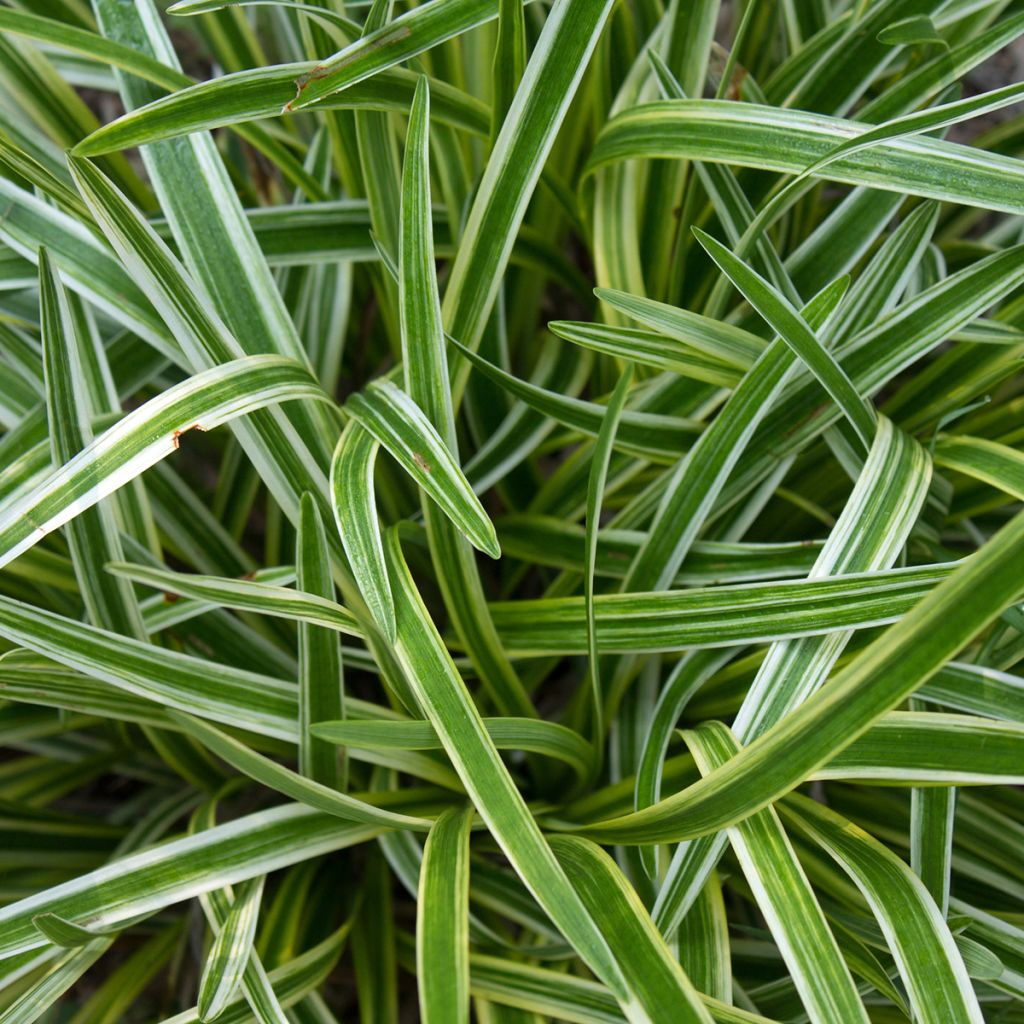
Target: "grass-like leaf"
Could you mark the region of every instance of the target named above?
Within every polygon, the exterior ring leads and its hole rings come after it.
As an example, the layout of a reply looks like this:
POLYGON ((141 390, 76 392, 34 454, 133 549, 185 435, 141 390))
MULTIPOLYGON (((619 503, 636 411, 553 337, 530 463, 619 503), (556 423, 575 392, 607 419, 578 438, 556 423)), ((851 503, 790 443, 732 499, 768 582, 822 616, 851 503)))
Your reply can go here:
POLYGON ((337 1024, 718 1021, 728 1024, 1016 1020, 1024 1002, 1024 800, 1024 373, 1021 4, 980 0, 631 0, 174 0, 0 0, 0 1022, 337 1024))
POLYGON ((421 1018, 428 1024, 435 1022, 464 1022, 469 1020, 469 954, 468 931, 469 858, 469 830, 472 819, 472 810, 455 808, 441 815, 434 824, 425 844, 419 884, 419 915, 417 919, 417 970, 421 979, 420 988, 421 1018))

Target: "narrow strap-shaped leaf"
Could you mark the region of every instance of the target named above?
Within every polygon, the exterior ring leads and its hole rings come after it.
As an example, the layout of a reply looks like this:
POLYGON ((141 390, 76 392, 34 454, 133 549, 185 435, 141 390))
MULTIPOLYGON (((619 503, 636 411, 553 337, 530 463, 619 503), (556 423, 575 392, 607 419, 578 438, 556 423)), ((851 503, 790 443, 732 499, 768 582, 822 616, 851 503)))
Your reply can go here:
MULTIPOLYGON (((952 574, 956 563, 793 581, 745 584, 674 591, 598 595, 593 601, 601 646, 604 651, 671 651, 694 647, 717 647, 827 633, 895 621, 952 574)), ((493 603, 491 609, 498 631, 510 650, 523 655, 582 653, 586 651, 586 603, 580 596, 493 603)))
POLYGON ((1024 500, 1024 454, 1011 447, 987 439, 975 437, 944 435, 936 445, 934 457, 937 464, 983 481, 994 486, 1019 500, 1024 500))
POLYGON ((887 848, 838 814, 804 797, 793 794, 779 808, 786 819, 817 842, 852 877, 880 923, 904 981, 915 1016, 923 1022, 980 1022, 984 1019, 964 964, 939 909, 911 870, 887 848))
MULTIPOLYGON (((228 125, 245 134, 261 127, 244 123, 253 119, 277 116, 295 92, 296 78, 311 72, 316 65, 309 61, 237 71, 183 88, 163 98, 156 99, 96 130, 75 147, 75 155, 91 158, 113 151, 160 141, 228 125)), ((419 76, 408 70, 392 66, 345 88, 337 94, 319 102, 324 109, 359 109, 407 111, 419 76)), ((455 86, 434 79, 433 86, 436 119, 474 135, 486 137, 490 122, 488 106, 455 86)))
MULTIPOLYGON (((1020 724, 946 712, 890 711, 855 741, 808 777, 817 780, 843 779, 873 785, 934 787, 1015 784, 1024 774, 1020 759, 1024 731, 1020 724)), ((588 818, 626 811, 630 805, 629 787, 620 781, 569 805, 565 817, 588 818)), ((681 753, 665 760, 665 776, 670 780, 693 778, 691 758, 681 753)), ((379 735, 389 723, 373 723, 369 731, 379 735)), ((405 729, 404 722, 397 731, 401 735, 405 729)))
POLYGON ((377 381, 361 393, 349 398, 346 409, 406 470, 469 540, 480 550, 495 558, 500 556, 494 527, 446 444, 418 406, 404 391, 387 381, 377 381))
MULTIPOLYGON (((479 185, 451 271, 442 307, 447 332, 470 349, 476 351, 500 284, 512 244, 558 130, 563 121, 612 5, 610 0, 557 0, 550 12, 523 75, 517 95, 502 126, 479 185)), ((466 370, 453 366, 453 371, 463 377, 466 370)))
POLYGON ((695 235, 707 252, 745 297, 801 359, 841 408, 855 429, 865 449, 870 448, 876 425, 876 415, 870 405, 858 393, 842 369, 822 346, 804 319, 781 294, 719 242, 696 228, 695 235))
MULTIPOLYGON (((257 950, 251 944, 241 970, 240 984, 244 999, 259 1024, 285 1024, 287 1018, 257 950)), ((232 894, 228 889, 212 890, 199 896, 199 903, 214 935, 219 935, 226 926, 244 886, 256 882, 262 887, 263 875, 243 883, 232 894)), ((189 820, 189 833, 195 834, 215 826, 219 795, 214 795, 198 807, 189 820)), ((228 1004, 221 1010, 221 1017, 230 1015, 230 1006, 237 1006, 240 1001, 236 997, 229 997, 228 1004)), ((196 1015, 198 1020, 200 1010, 197 1004, 196 1015)))
POLYGON ((57 914, 48 913, 40 915, 33 920, 35 926, 50 942, 65 948, 72 948, 85 946, 103 937, 104 933, 84 928, 64 919, 57 914))
MULTIPOLYGON (((473 992, 500 1004, 529 1009, 535 1013, 576 1024, 623 1024, 627 1019, 608 990, 600 984, 559 971, 477 953, 470 956, 471 986, 473 992)), ((768 1018, 702 995, 700 999, 714 1020, 720 1024, 771 1024, 768 1018)))
MULTIPOLYGON (((951 819, 946 811, 951 803, 946 787, 957 785, 1011 784, 1024 773, 1019 760, 1024 733, 1020 724, 937 712, 895 712, 890 712, 816 773, 815 778, 840 778, 869 780, 907 785, 917 783, 926 787, 924 791, 944 798, 934 814, 944 823, 934 836, 919 841, 932 847, 927 868, 929 890, 941 907, 946 883, 941 877, 945 871, 952 826, 951 819)), ((920 845, 912 834, 912 851, 920 845)), ((912 809, 912 825, 918 813, 912 809)))
POLYGON ((732 961, 724 897, 719 878, 713 870, 698 896, 684 918, 676 936, 681 964, 699 992, 731 1004, 733 996, 732 961))
MULTIPOLYGON (((594 176, 592 244, 595 277, 599 285, 617 287, 629 292, 643 294, 648 290, 641 252, 641 226, 636 215, 641 170, 636 163, 626 163, 602 169, 594 176)), ((602 97, 601 107, 613 112, 634 106, 646 99, 652 88, 641 62, 634 62, 621 76, 621 81, 608 88, 609 95, 602 97)), ((597 52, 598 67, 609 64, 611 56, 610 38, 605 36, 597 52)), ((614 32, 622 31, 622 19, 613 11, 611 18, 616 25, 614 32)), ((613 310, 606 310, 602 319, 618 322, 613 310)), ((658 45, 664 33, 660 31, 650 44, 658 45)), ((659 28, 666 28, 665 20, 659 28)))
POLYGON ((345 427, 332 460, 330 483, 336 524, 357 585, 378 625, 392 643, 395 635, 394 608, 383 557, 383 547, 376 504, 373 474, 379 442, 357 421, 352 419, 345 427))
POLYGON ((410 112, 402 180, 401 229, 398 259, 400 314, 405 390, 419 406, 453 453, 457 453, 451 395, 435 263, 429 160, 430 91, 426 78, 420 77, 410 112))
MULTIPOLYGON (((299 765, 301 774, 329 788, 345 788, 345 774, 339 767, 339 751, 320 742, 310 730, 316 722, 344 717, 343 674, 339 638, 334 630, 300 621, 298 643, 299 663, 299 765)), ((296 540, 296 587, 334 605, 334 585, 331 574, 331 564, 324 526, 316 502, 307 494, 301 498, 299 527, 296 540)))
POLYGON ((520 0, 498 0, 498 27, 492 72, 493 90, 491 139, 495 138, 512 103, 526 63, 527 53, 524 5, 520 0))
MULTIPOLYGON (((807 575, 821 547, 821 541, 784 542, 780 544, 708 541, 697 540, 684 567, 674 581, 676 587, 807 575)), ((504 555, 559 568, 581 571, 585 528, 553 516, 538 514, 511 514, 495 520, 504 555)), ((629 558, 635 553, 645 535, 640 531, 607 527, 600 531, 595 571, 598 575, 622 578, 627 570, 629 558)))
MULTIPOLYGON (((837 118, 746 103, 688 99, 649 103, 615 116, 606 124, 590 157, 588 172, 618 160, 644 158, 690 158, 795 174, 829 153, 837 144, 864 134, 864 126, 837 118)), ((822 177, 852 185, 864 185, 946 201, 1017 213, 1023 208, 1011 184, 1019 175, 1018 161, 939 140, 913 138, 882 142, 868 150, 846 156, 822 168, 822 177)))
POLYGON ((584 572, 584 592, 587 626, 588 671, 591 691, 592 738, 596 751, 601 752, 604 734, 602 689, 601 685, 599 647, 594 609, 594 583, 598 536, 600 527, 601 509, 615 434, 621 414, 625 406, 633 377, 631 365, 622 374, 609 401, 605 418, 595 444, 587 490, 586 526, 584 572))
POLYGON ((1024 723, 1024 684, 1019 676, 987 667, 951 661, 916 693, 918 699, 990 718, 1024 723))
POLYGON ((395 930, 392 915, 392 889, 388 863, 380 852, 376 850, 370 853, 363 880, 363 899, 355 924, 352 954, 360 1016, 363 1021, 385 1024, 400 1024, 395 930))
MULTIPOLYGON (((398 277, 403 370, 406 390, 457 462, 458 445, 435 261, 429 158, 431 93, 426 80, 420 77, 410 112, 403 169, 398 277)), ((446 513, 442 516, 420 491, 431 556, 441 588, 444 603, 489 696, 504 713, 533 714, 533 705, 498 642, 485 605, 484 588, 466 537, 479 549, 480 543, 446 513)), ((497 552, 497 542, 493 535, 487 539, 497 552)))
MULTIPOLYGON (((684 560, 714 502, 748 442, 768 408, 779 395, 795 358, 782 341, 776 341, 757 360, 731 395, 727 403, 684 460, 680 462, 667 484, 646 541, 631 564, 623 589, 656 589, 666 587, 684 560)), ((808 322, 817 325, 826 319, 845 291, 845 281, 827 287, 803 310, 808 322)))
POLYGON ((196 836, 173 840, 141 853, 131 855, 0 909, 0 959, 43 945, 45 941, 32 923, 32 918, 49 911, 89 928, 103 928, 219 887, 252 878, 323 853, 364 842, 376 835, 380 829, 340 821, 336 816, 319 813, 297 804, 287 804, 218 826, 196 836))
MULTIPOLYGON (((748 817, 729 830, 729 839, 759 908, 786 963, 809 1019, 824 1024, 835 1021, 868 1021, 866 1011, 822 911, 774 809, 770 807, 748 817)), ((723 765, 741 749, 731 730, 720 723, 709 722, 683 735, 703 774, 723 765)))
POLYGON ((131 412, 29 492, 8 502, 0 512, 0 565, 7 563, 53 530, 179 448, 179 439, 191 429, 209 430, 234 418, 285 401, 302 398, 324 401, 326 397, 305 368, 280 356, 250 356, 207 370, 171 388, 131 412))
MULTIPOLYGON (((288 7, 294 10, 302 10, 306 5, 288 0, 178 0, 166 9, 166 13, 178 16, 187 17, 222 9, 228 6, 269 6, 288 7)), ((329 24, 336 26, 347 35, 359 36, 359 24, 336 12, 326 8, 317 8, 305 12, 311 17, 317 17, 329 24)))
MULTIPOLYGON (((363 186, 366 192, 374 238, 386 251, 395 252, 398 245, 400 214, 400 172, 397 147, 388 115, 382 111, 361 110, 354 112, 355 134, 358 144, 363 186)), ((391 21, 394 8, 393 0, 373 0, 362 27, 360 36, 367 38, 386 28, 391 21)), ((393 305, 394 290, 390 277, 381 275, 379 286, 383 297, 389 306, 393 305)))
POLYGON ((471 808, 452 808, 438 817, 427 838, 420 870, 417 915, 417 971, 421 1019, 427 1024, 466 1024, 469 1019, 469 836, 473 813, 471 808))
POLYGON ((608 854, 589 840, 572 837, 555 837, 551 842, 554 851, 590 913, 604 933, 632 992, 632 1004, 624 1008, 627 1018, 660 1024, 678 1021, 710 1023, 711 1017, 692 984, 656 929, 637 895, 608 854))
POLYGON ((17 1024, 38 1019, 64 995, 93 965, 110 947, 112 939, 99 937, 86 945, 66 951, 51 967, 42 978, 27 991, 19 995, 0 1012, 0 1024, 17 1024))
MULTIPOLYGON (((581 779, 592 769, 593 751, 589 743, 578 733, 558 723, 528 718, 505 717, 483 718, 483 724, 490 738, 498 749, 523 750, 555 758, 571 766, 581 779)), ((355 746, 388 749, 430 750, 443 749, 443 744, 430 722, 421 720, 353 720, 342 722, 323 722, 313 728, 315 734, 330 742, 355 746)))
POLYGON ((748 369, 767 347, 763 339, 731 324, 646 298, 607 288, 601 288, 594 291, 600 299, 626 315, 662 334, 688 344, 710 356, 730 363, 740 369, 748 369))
MULTIPOLYGON (((68 462, 92 441, 91 415, 94 410, 88 392, 81 338, 65 292, 45 250, 41 250, 39 257, 41 327, 51 453, 55 466, 68 462)), ((140 638, 144 636, 141 614, 130 585, 102 571, 105 562, 123 557, 114 509, 109 503, 98 503, 82 512, 68 523, 66 533, 77 579, 91 620, 94 624, 140 638)))
POLYGON ((431 823, 426 819, 388 811, 339 792, 311 779, 307 779, 249 748, 239 741, 197 718, 170 710, 169 717, 185 731, 241 772, 269 787, 327 814, 332 814, 348 821, 385 827, 408 828, 420 831, 428 830, 431 823))
POLYGON ((200 714, 235 727, 296 742, 298 713, 295 687, 273 677, 237 669, 130 639, 8 598, 0 597, 0 633, 14 642, 127 693, 162 705, 200 714))
POLYGON ((470 696, 425 609, 406 566, 395 534, 390 532, 385 548, 395 600, 398 630, 397 652, 420 704, 441 739, 480 816, 529 889, 567 939, 602 978, 614 985, 624 1000, 628 991, 605 941, 556 860, 484 728, 470 696))
POLYGON ((932 19, 923 15, 897 20, 878 33, 878 40, 889 45, 906 45, 934 43, 946 46, 946 41, 940 36, 932 19))
POLYGON ((354 616, 344 608, 328 598, 258 580, 232 579, 171 571, 133 563, 116 563, 107 566, 108 571, 138 583, 161 589, 167 592, 225 607, 281 617, 329 628, 351 636, 362 637, 363 633, 354 616))
POLYGON ((548 329, 556 336, 601 353, 632 361, 661 370, 668 370, 682 376, 730 387, 734 386, 741 377, 741 372, 728 363, 706 355, 686 344, 651 331, 633 328, 567 321, 553 321, 548 323, 548 329))
POLYGON ((911 794, 911 866, 922 881, 943 915, 948 911, 952 865, 952 849, 957 789, 949 787, 915 787, 911 794))
MULTIPOLYGON (((543 414, 583 433, 596 436, 604 419, 605 406, 548 390, 504 371, 453 339, 454 346, 471 364, 510 393, 543 414)), ((697 421, 674 416, 623 409, 615 437, 615 447, 640 457, 675 462, 701 432, 701 424, 697 421)))
POLYGON ((1019 83, 899 116, 871 128, 862 134, 839 145, 804 171, 795 180, 817 174, 834 161, 889 140, 935 131, 1016 103, 1024 96, 1024 86, 1019 83))
POLYGON ((240 984, 252 949, 263 890, 264 875, 241 883, 236 889, 234 901, 208 955, 200 984, 198 1005, 200 1020, 214 1020, 221 1014, 240 984))
POLYGON ((695 784, 642 812, 590 827, 587 831, 616 842, 627 836, 634 841, 646 842, 700 836, 747 816, 788 791, 824 761, 850 744, 879 718, 925 682, 1016 597, 1023 589, 1017 567, 1024 552, 1024 513, 1015 518, 808 700, 724 765, 695 784))
MULTIPOLYGON (((816 578, 852 571, 874 571, 888 569, 897 561, 921 511, 931 478, 931 469, 923 448, 896 427, 885 417, 880 417, 874 440, 852 493, 809 575, 816 578)), ((810 695, 827 677, 850 637, 840 633, 831 636, 782 642, 772 646, 761 665, 732 725, 741 741, 749 743, 810 695)))

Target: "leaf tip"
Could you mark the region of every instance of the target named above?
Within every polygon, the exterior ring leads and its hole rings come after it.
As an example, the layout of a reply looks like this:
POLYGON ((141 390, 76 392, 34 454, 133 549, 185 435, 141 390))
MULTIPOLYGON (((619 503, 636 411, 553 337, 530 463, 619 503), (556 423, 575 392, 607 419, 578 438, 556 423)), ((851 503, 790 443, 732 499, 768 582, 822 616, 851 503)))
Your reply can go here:
POLYGON ((498 561, 501 557, 501 549, 493 525, 488 522, 490 529, 480 537, 478 543, 479 549, 493 559, 498 561))

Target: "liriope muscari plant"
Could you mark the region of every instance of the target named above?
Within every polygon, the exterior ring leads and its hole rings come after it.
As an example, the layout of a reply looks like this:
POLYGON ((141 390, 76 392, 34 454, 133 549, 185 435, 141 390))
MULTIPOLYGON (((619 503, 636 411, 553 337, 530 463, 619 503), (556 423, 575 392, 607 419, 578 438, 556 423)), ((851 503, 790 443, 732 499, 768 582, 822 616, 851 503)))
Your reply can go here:
POLYGON ((1024 1020, 1024 208, 1024 86, 1014 81, 1024 8, 1007 0, 178 0, 0 0, 0 968, 0 1024, 158 1022, 517 1024, 635 1022, 950 1024, 1024 1020))

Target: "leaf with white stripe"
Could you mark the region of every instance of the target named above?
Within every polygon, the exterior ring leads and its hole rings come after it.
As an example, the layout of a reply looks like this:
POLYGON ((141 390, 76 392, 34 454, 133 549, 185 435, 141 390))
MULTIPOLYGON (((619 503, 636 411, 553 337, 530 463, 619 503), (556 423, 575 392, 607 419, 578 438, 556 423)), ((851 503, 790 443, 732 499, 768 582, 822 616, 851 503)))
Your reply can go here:
POLYGON ((712 258, 757 311, 800 358, 840 407, 854 428, 865 449, 870 447, 876 428, 876 414, 868 402, 859 395, 842 369, 824 348, 804 318, 781 294, 719 242, 699 229, 694 229, 698 240, 712 258))
POLYGON ((335 521, 356 582, 367 605, 386 637, 393 642, 395 634, 394 605, 384 565, 383 546, 375 498, 373 474, 379 444, 358 421, 352 420, 345 426, 332 461, 330 482, 335 521))
MULTIPOLYGON (((339 761, 344 754, 325 745, 311 733, 311 726, 319 721, 344 717, 344 683, 340 639, 335 630, 300 621, 298 643, 299 668, 299 766, 301 774, 329 788, 346 789, 347 775, 339 761)), ((304 494, 301 500, 299 526, 296 538, 296 588, 334 606, 334 586, 325 526, 316 503, 310 494, 304 494)))
MULTIPOLYGON (((868 1021, 867 1013, 820 906, 774 809, 769 807, 750 816, 728 830, 729 841, 782 956, 810 1020, 824 1024, 836 1021, 868 1021)), ((732 731, 722 723, 706 722, 698 729, 685 732, 684 738, 703 774, 723 765, 741 749, 732 731)))
POLYGON ((298 399, 328 400, 305 367, 283 357, 266 355, 245 357, 199 373, 166 391, 124 416, 121 420, 90 443, 80 453, 25 494, 13 496, 0 511, 0 566, 7 563, 48 534, 178 449, 179 439, 191 429, 206 431, 231 420, 278 403, 298 399))
POLYGON ((473 813, 469 807, 450 809, 439 816, 431 829, 424 848, 419 880, 417 920, 417 975, 421 1018, 424 1024, 469 1024, 469 839, 473 813))
POLYGON ((779 806, 785 819, 820 845, 851 878, 863 894, 882 929, 908 991, 910 1003, 916 1018, 924 1023, 982 1022, 984 1018, 962 959, 941 912, 910 868, 878 841, 836 813, 811 800, 794 794, 779 806))
POLYGON ((252 948, 264 885, 265 876, 259 876, 237 885, 234 901, 207 957, 200 984, 198 1007, 200 1019, 205 1022, 218 1018, 240 985, 252 948))
POLYGON ((198 718, 175 711, 169 711, 169 719, 239 771, 266 786, 326 814, 334 815, 346 821, 392 828, 407 828, 419 831, 427 831, 432 823, 424 818, 388 811, 304 777, 277 763, 267 756, 258 753, 234 738, 198 718))
POLYGON ((118 860, 0 909, 0 960, 46 944, 31 920, 42 913, 55 913, 73 923, 92 928, 105 928, 225 885, 243 881, 339 849, 365 842, 379 833, 379 828, 343 822, 336 817, 314 811, 297 804, 286 804, 220 825, 200 834, 174 840, 118 860))
POLYGON ((609 855, 589 840, 573 837, 557 837, 552 840, 552 848, 593 917, 604 933, 632 991, 631 1004, 624 1007, 627 1018, 665 1024, 675 1021, 710 1023, 710 1014, 700 1000, 697 992, 650 919, 638 896, 609 855))
POLYGON ((987 439, 957 435, 945 435, 939 439, 934 456, 936 463, 948 469, 963 473, 998 488, 1018 500, 1024 501, 1024 454, 1011 447, 987 439))
MULTIPOLYGON (((68 297, 46 251, 41 249, 39 257, 41 328, 51 455, 54 466, 69 462, 93 440, 91 419, 94 409, 89 389, 84 346, 89 342, 80 335, 80 324, 72 314, 68 297)), ((140 612, 131 585, 104 572, 103 563, 123 557, 114 506, 108 502, 97 502, 67 522, 65 532, 77 580, 91 621, 97 625, 141 638, 144 634, 140 612)))
MULTIPOLYGON (((106 570, 135 582, 174 594, 222 607, 256 612, 328 628, 350 636, 363 637, 363 631, 352 613, 331 599, 259 580, 236 579, 179 572, 132 563, 123 562, 108 565, 106 570)), ((275 569, 274 574, 280 576, 281 572, 275 569)))
POLYGON ((398 631, 397 652, 419 702, 437 732, 478 813, 528 888, 580 955, 628 1003, 629 991, 603 936, 558 863, 485 730, 470 695, 430 619, 406 565, 394 532, 387 537, 386 553, 396 608, 398 631))
POLYGON ((501 557, 494 527, 443 439, 418 406, 407 394, 390 382, 382 380, 373 383, 363 392, 349 398, 345 408, 404 468, 475 547, 494 558, 501 557))
MULTIPOLYGON (((633 159, 696 159, 796 174, 828 154, 839 144, 855 140, 873 130, 851 121, 795 110, 786 110, 749 103, 687 99, 647 103, 614 116, 603 129, 589 159, 588 172, 617 161, 633 159)), ((881 141, 870 149, 851 153, 820 168, 822 178, 852 185, 861 185, 1012 213, 1024 211, 1015 183, 1020 177, 1020 161, 935 139, 912 138, 881 141)))
POLYGON ((992 538, 812 696, 719 769, 649 809, 586 827, 586 834, 610 841, 652 842, 683 839, 713 832, 758 810, 787 792, 869 729, 874 722, 916 690, 1021 594, 1023 585, 1016 568, 1024 552, 1024 514, 1020 514, 992 538))

